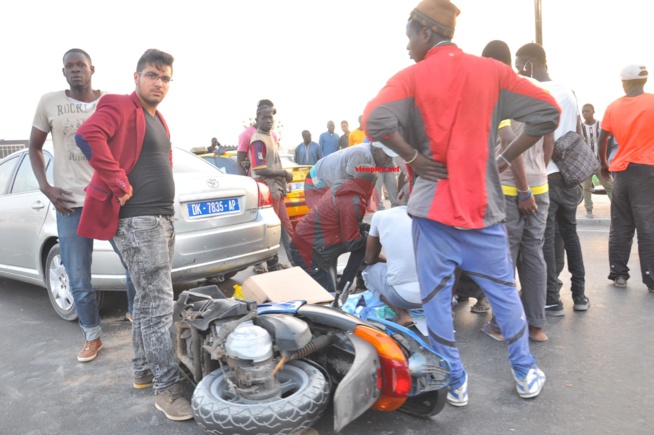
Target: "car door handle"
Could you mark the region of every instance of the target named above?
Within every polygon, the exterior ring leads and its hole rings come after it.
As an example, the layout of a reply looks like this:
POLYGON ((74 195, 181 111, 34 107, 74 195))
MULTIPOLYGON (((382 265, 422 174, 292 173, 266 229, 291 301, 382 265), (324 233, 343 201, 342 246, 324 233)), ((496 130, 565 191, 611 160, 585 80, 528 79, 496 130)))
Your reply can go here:
POLYGON ((36 201, 36 202, 32 204, 32 209, 37 210, 43 209, 45 206, 45 204, 41 201, 36 201))

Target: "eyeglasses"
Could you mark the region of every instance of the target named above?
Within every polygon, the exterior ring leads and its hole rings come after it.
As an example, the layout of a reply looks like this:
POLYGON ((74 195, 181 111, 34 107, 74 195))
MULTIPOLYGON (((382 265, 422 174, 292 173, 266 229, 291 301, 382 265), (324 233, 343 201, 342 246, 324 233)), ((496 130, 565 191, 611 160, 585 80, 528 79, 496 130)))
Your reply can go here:
POLYGON ((173 79, 169 76, 160 76, 155 73, 150 71, 151 72, 142 73, 144 72, 139 72, 139 76, 144 76, 151 80, 156 82, 156 81, 160 79, 162 83, 166 84, 170 83, 173 79))

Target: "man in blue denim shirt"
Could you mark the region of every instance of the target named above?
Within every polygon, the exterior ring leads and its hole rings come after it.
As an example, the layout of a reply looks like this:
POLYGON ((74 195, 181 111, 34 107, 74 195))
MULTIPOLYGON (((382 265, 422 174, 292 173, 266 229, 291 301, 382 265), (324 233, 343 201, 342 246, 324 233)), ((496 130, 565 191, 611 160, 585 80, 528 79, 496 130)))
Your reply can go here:
POLYGON ((321 134, 319 138, 319 144, 322 150, 323 156, 327 156, 339 150, 339 137, 337 133, 335 133, 335 125, 333 121, 328 121, 327 126, 328 131, 321 134))
POLYGON ((297 164, 304 165, 313 165, 324 156, 321 148, 317 143, 312 141, 311 133, 307 130, 302 131, 303 142, 296 147, 294 155, 294 160, 297 164))

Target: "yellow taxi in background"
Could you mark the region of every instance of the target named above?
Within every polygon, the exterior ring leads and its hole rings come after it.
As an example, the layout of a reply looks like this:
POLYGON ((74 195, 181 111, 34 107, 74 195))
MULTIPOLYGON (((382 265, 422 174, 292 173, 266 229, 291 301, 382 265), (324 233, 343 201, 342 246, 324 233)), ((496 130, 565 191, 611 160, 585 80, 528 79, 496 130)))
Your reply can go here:
MULTIPOLYGON (((312 166, 313 165, 300 165, 295 162, 292 154, 288 154, 280 153, 280 158, 283 168, 293 174, 293 179, 288 185, 288 192, 285 198, 285 202, 288 214, 294 227, 300 219, 309 212, 309 208, 306 206, 304 190, 304 181, 312 166)), ((227 174, 238 175, 235 147, 222 147, 213 153, 208 153, 206 147, 195 147, 190 150, 203 159, 214 165, 227 174)))
POLYGON ((285 202, 288 214, 294 227, 301 218, 310 211, 305 202, 304 181, 313 165, 300 165, 295 162, 292 154, 280 154, 282 165, 285 170, 292 172, 293 176, 293 180, 288 185, 288 192, 285 198, 285 202))

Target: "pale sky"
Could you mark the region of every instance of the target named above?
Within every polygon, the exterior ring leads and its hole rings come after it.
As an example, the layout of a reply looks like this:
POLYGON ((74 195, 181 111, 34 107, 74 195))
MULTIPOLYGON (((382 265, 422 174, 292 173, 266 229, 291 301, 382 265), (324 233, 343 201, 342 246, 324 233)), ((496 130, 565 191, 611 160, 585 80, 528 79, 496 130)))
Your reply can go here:
MULTIPOLYGON (((405 25, 411 10, 419 3, 415 0, 312 0, 96 1, 79 2, 21 0, 1 2, 2 32, 0 80, 0 139, 28 139, 36 104, 42 94, 68 88, 61 71, 63 53, 74 46, 90 53, 96 70, 93 80, 94 88, 116 93, 130 93, 134 90, 133 75, 139 57, 147 48, 158 48, 175 56, 173 81, 166 99, 159 107, 170 127, 172 143, 183 148, 208 145, 214 135, 224 145, 235 144, 244 122, 254 115, 257 100, 269 98, 277 105, 283 148, 292 149, 302 141, 301 131, 308 128, 316 142, 330 119, 335 122, 340 135, 340 120, 348 120, 352 130, 357 126, 357 116, 393 74, 412 64, 406 50, 405 25)), ((639 62, 654 70, 654 54, 651 15, 643 10, 644 0, 623 0, 611 3, 586 0, 543 0, 543 40, 552 79, 569 85, 577 94, 579 105, 594 103, 599 119, 608 104, 623 95, 619 74, 624 65, 639 62)), ((535 40, 533 0, 459 0, 454 2, 461 10, 453 41, 467 53, 480 55, 485 45, 495 38, 507 42, 513 54, 522 45, 535 40)), ((654 93, 653 83, 646 84, 646 92, 654 93)))

